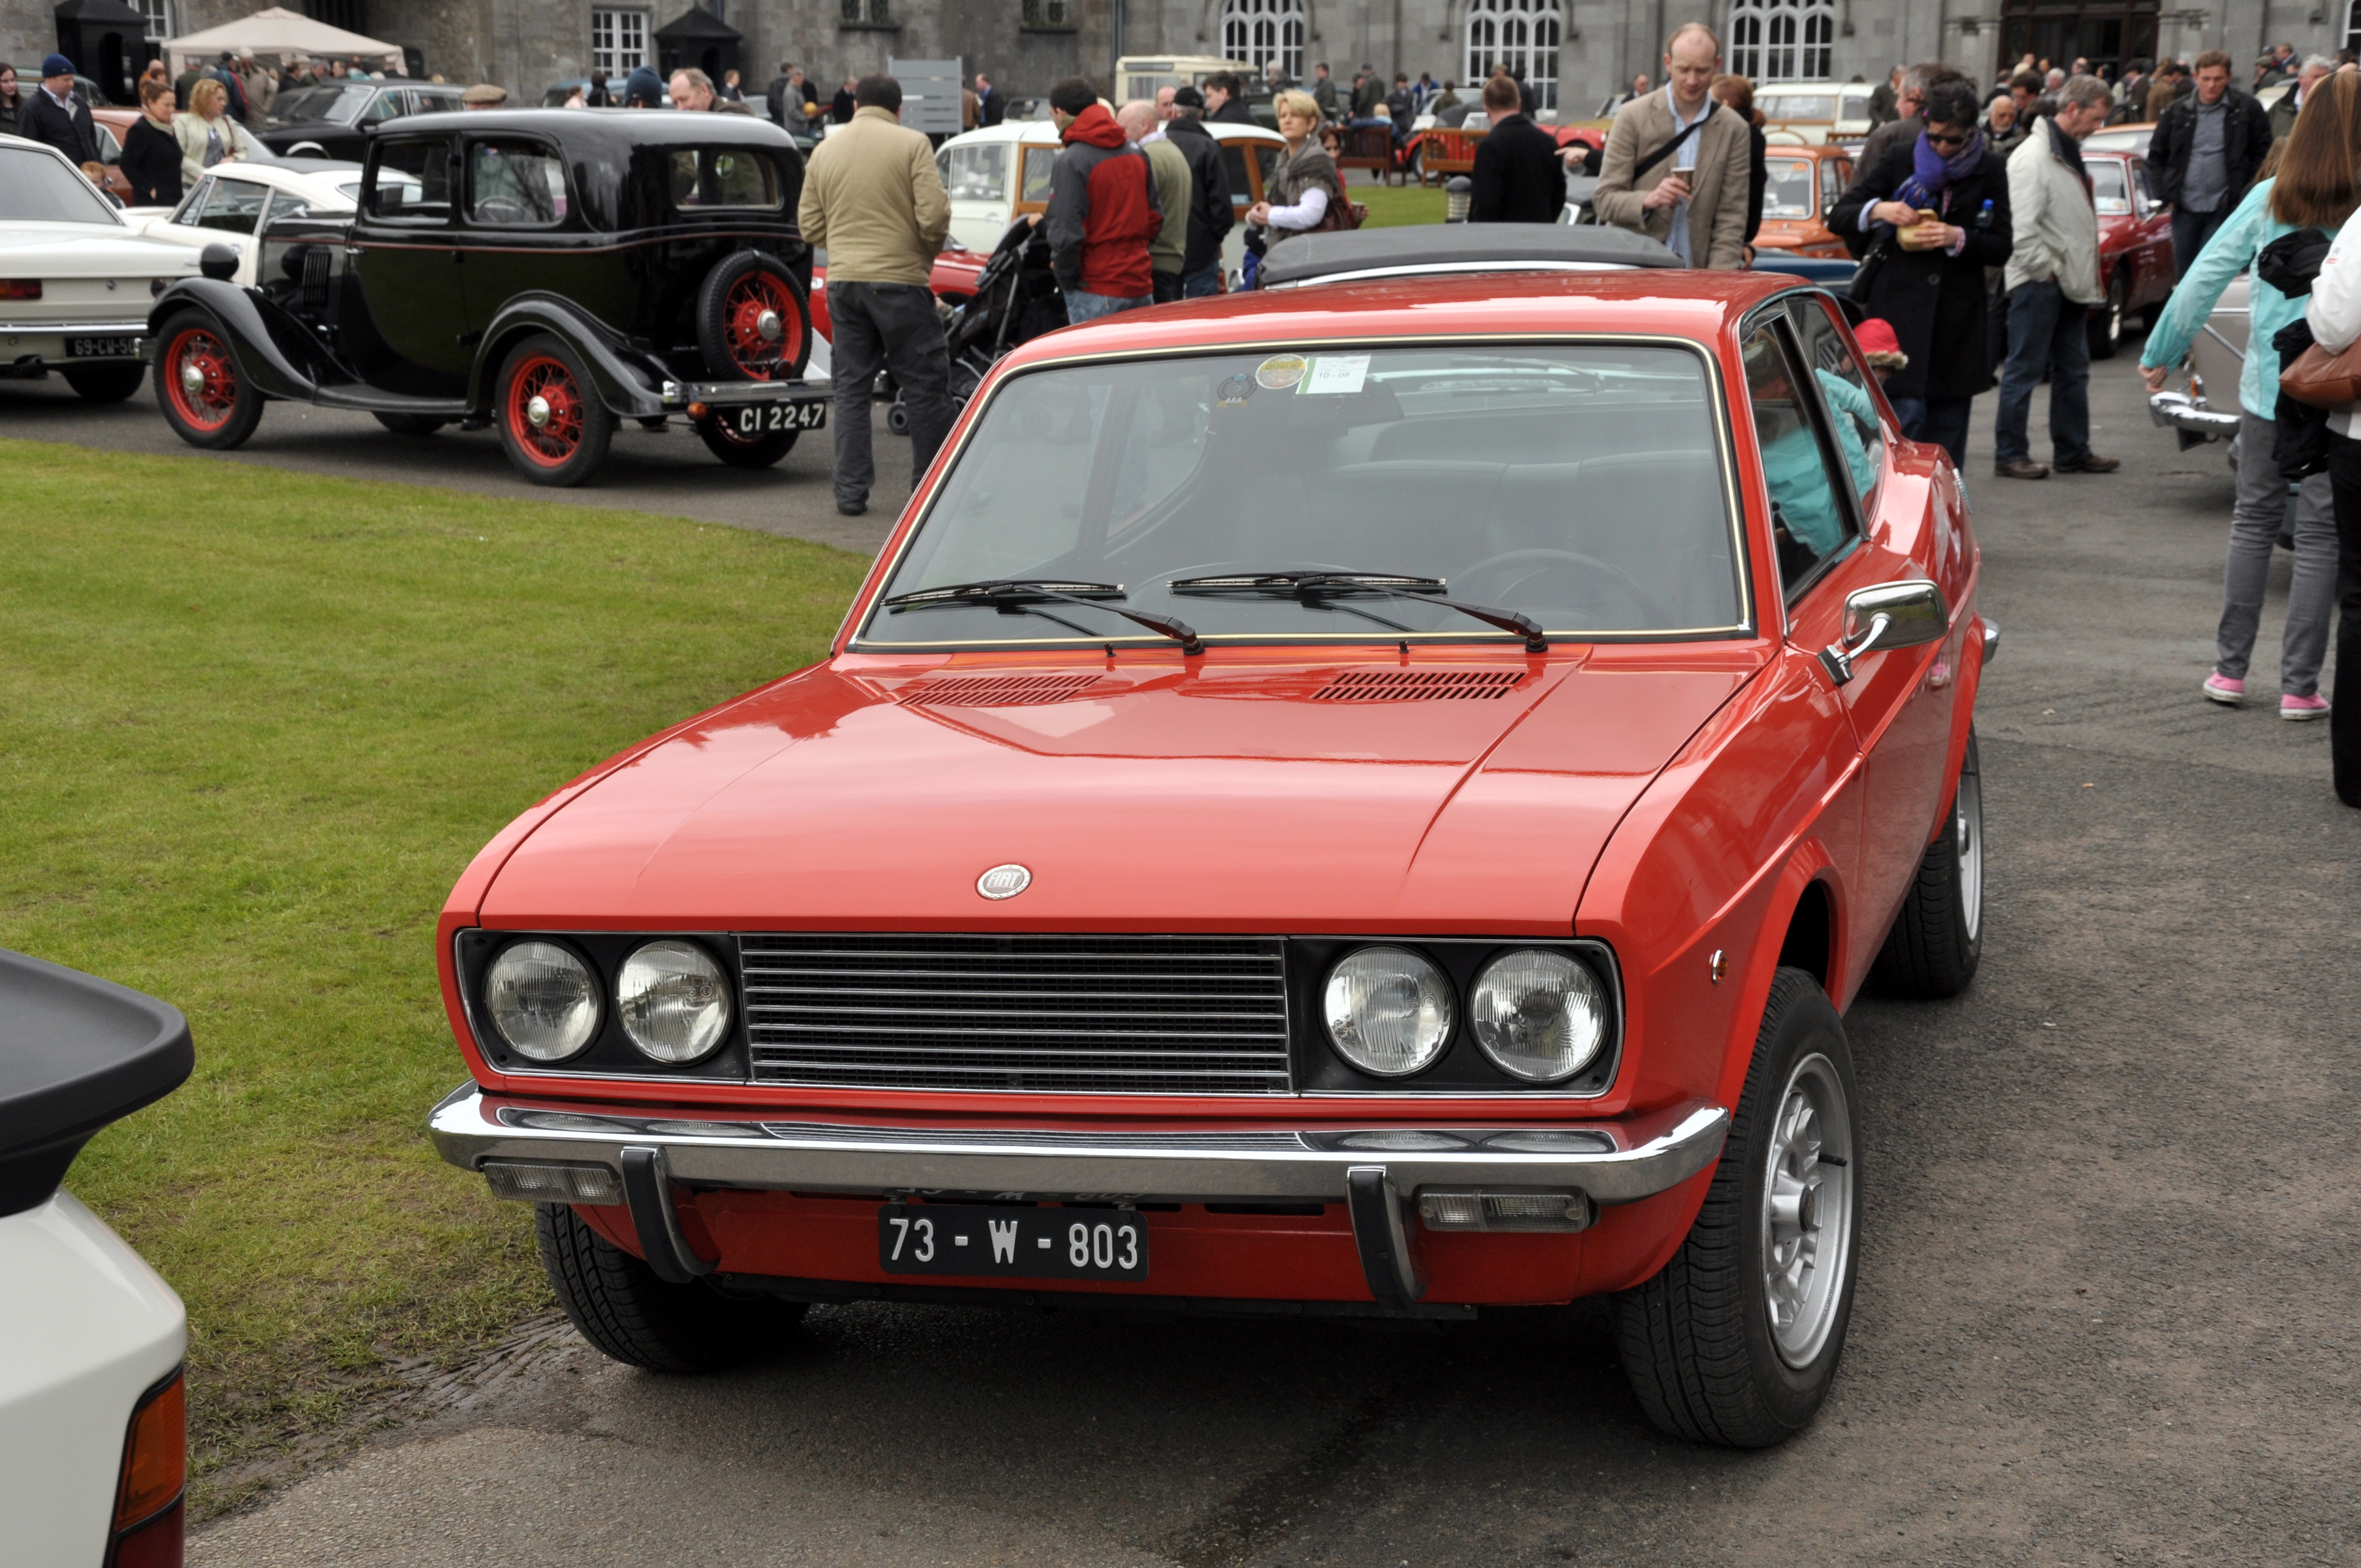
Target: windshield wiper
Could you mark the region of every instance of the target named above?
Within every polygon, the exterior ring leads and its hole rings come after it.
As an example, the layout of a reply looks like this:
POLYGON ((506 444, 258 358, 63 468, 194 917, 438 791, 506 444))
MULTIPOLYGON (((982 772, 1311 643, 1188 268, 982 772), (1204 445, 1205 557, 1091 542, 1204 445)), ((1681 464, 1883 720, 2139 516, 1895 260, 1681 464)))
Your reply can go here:
POLYGON ((1545 652, 1548 645, 1542 625, 1521 612, 1464 602, 1443 597, 1446 580, 1429 576, 1316 570, 1212 576, 1177 579, 1168 586, 1173 594, 1247 594, 1294 598, 1310 606, 1323 598, 1371 594, 1433 603, 1524 637, 1527 652, 1545 652))
POLYGON ((917 590, 886 598, 881 602, 892 612, 945 606, 983 605, 1023 610, 1037 601, 1071 603, 1111 611, 1180 642, 1185 655, 1202 654, 1204 647, 1195 630, 1176 618, 1133 609, 1111 601, 1124 597, 1123 587, 1113 584, 1022 578, 984 580, 917 590))

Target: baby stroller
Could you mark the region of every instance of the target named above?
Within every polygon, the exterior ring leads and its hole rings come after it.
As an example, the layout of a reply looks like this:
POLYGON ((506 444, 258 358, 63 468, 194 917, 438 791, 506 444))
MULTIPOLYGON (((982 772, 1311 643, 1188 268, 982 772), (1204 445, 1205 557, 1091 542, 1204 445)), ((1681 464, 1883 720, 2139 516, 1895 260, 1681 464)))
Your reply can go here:
MULTIPOLYGON (((962 305, 950 309, 945 325, 950 366, 950 387, 955 407, 961 409, 994 362, 1011 349, 1034 337, 1069 323, 1064 302, 1051 269, 1047 236, 1039 226, 1019 218, 1004 233, 977 279, 975 293, 962 305)), ((888 413, 888 427, 896 433, 907 433, 906 410, 898 391, 888 413)))

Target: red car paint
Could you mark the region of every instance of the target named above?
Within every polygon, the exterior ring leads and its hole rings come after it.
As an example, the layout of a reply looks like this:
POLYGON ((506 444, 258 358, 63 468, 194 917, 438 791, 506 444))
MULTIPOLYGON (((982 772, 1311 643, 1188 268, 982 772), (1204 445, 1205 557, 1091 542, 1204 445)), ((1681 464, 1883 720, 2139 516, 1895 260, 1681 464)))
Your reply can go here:
MULTIPOLYGON (((587 1109, 651 1100, 903 1126, 1227 1128, 1498 1119, 1499 1101, 1377 1092, 1322 1099, 927 1092, 500 1073, 478 1047, 457 982, 453 938, 465 928, 1577 935, 1611 945, 1624 977, 1625 1054, 1604 1096, 1521 1103, 1526 1121, 1641 1120, 1699 1100, 1734 1107, 1790 923, 1825 906, 1823 982, 1839 1007, 1850 1003, 1944 813, 1967 739, 1985 647, 1974 602, 1979 557, 1959 484, 1940 449, 1903 442, 1880 398, 1887 455, 1864 537, 1792 604, 1783 604, 1740 347, 1743 321, 1794 284, 1773 275, 1656 271, 1394 280, 1224 296, 1044 335, 995 366, 895 529, 825 659, 636 745, 555 793, 499 835, 460 878, 437 927, 441 977, 452 1030, 490 1106, 587 1109), (856 653, 850 639, 997 382, 1060 356, 1472 334, 1532 338, 1653 334, 1703 344, 1716 362, 1744 515, 1753 635, 1707 641, 1431 646, 1131 648, 1107 652, 856 653), (895 699, 911 681, 945 673, 1088 672, 1111 715, 1072 741, 1012 710, 917 711, 895 699), (1849 592, 1922 576, 1940 585, 1952 619, 1942 641, 1864 658, 1851 684, 1834 686, 1817 655, 1839 637, 1849 592), (1503 699, 1481 703, 1314 704, 1310 693, 1340 668, 1515 668, 1529 676, 1503 699), (979 869, 1014 859, 1035 873, 1023 901, 983 903, 973 886, 979 869)), ((1561 1301, 1645 1280, 1678 1248, 1711 1180, 1709 1170, 1569 1234, 1426 1235, 1431 1302, 1561 1301)), ((1153 1295, 1369 1301, 1342 1211, 1301 1219, 1181 1207, 1147 1216, 1157 1247, 1153 1295)), ((728 1272, 878 1281, 874 1200, 727 1190, 676 1198, 688 1243, 728 1272)), ((640 1248, 622 1209, 581 1211, 617 1246, 640 1248)))
MULTIPOLYGON (((975 282, 990 258, 982 253, 961 248, 941 251, 930 269, 929 285, 938 299, 951 304, 962 303, 974 293, 975 282)), ((824 338, 832 337, 826 301, 826 266, 815 265, 809 296, 815 330, 824 338)))

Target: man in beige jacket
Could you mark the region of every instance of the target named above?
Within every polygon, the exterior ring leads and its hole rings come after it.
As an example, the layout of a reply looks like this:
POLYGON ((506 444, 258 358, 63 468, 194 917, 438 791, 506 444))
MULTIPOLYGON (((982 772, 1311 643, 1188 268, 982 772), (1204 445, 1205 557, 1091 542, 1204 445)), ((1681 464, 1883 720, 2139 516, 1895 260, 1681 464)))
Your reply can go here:
POLYGON ((1738 270, 1745 266, 1745 236, 1751 195, 1752 140, 1747 122, 1712 98, 1709 86, 1720 69, 1720 47, 1715 35, 1700 23, 1688 23, 1674 32, 1664 57, 1668 85, 1621 105, 1610 129, 1593 200, 1600 221, 1646 235, 1667 245, 1687 267, 1738 270))
POLYGON ((932 263, 949 231, 950 209, 927 136, 898 124, 902 91, 894 77, 876 73, 855 83, 853 118, 816 148, 807 169, 798 214, 802 236, 826 255, 834 405, 835 497, 840 514, 862 515, 874 477, 872 452, 872 390, 880 367, 890 367, 902 392, 912 438, 914 489, 937 453, 954 419, 946 343, 928 280, 932 263))

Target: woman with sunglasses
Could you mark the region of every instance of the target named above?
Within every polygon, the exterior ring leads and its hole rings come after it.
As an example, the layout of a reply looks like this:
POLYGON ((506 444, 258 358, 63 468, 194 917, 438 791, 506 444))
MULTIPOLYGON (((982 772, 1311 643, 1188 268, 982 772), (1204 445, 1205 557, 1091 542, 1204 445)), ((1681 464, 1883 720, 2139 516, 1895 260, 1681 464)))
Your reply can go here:
POLYGON ((1829 225, 1863 262, 1854 295, 1867 313, 1891 323, 1906 362, 1884 385, 1907 437, 1941 444, 1962 469, 1972 398, 1992 386, 1985 268, 2005 264, 2013 248, 2006 166, 1977 125, 1980 105, 1971 84, 1954 80, 1930 89, 1923 127, 1915 141, 1893 148, 1861 170, 1831 212, 1829 225))

